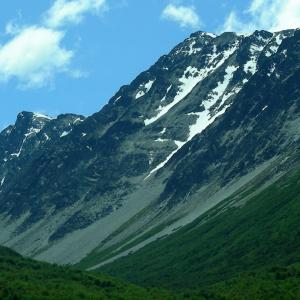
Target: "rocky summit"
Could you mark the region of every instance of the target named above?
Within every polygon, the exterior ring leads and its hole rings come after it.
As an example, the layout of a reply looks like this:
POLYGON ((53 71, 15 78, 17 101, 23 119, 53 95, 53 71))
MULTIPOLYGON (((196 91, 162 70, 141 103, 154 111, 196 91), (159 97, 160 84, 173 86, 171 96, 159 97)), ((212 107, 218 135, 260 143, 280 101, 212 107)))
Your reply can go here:
POLYGON ((133 253, 153 242, 176 234, 178 230, 206 214, 227 198, 219 214, 231 207, 242 207, 252 195, 267 187, 299 165, 300 127, 300 30, 287 30, 280 32, 257 31, 249 35, 240 35, 230 32, 217 35, 201 32, 195 33, 157 61, 151 68, 142 73, 129 85, 122 87, 99 112, 87 118, 71 114, 60 115, 55 118, 33 113, 23 112, 18 115, 16 123, 3 130, 0 137, 0 244, 12 248, 24 255, 41 260, 63 264, 81 264, 86 269, 95 269, 133 253), (233 197, 241 194, 247 188, 247 197, 233 197))

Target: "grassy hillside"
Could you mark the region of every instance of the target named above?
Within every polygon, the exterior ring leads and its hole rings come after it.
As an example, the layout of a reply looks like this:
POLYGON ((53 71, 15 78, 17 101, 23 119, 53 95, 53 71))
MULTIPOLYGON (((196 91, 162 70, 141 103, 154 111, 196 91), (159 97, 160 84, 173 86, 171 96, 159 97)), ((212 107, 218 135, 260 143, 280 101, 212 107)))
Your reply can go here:
POLYGON ((213 285, 199 293, 203 299, 220 300, 296 300, 300 299, 300 268, 296 266, 292 267, 286 268, 273 268, 263 272, 243 274, 233 279, 213 285))
POLYGON ((265 272, 259 273, 249 273, 241 275, 236 278, 200 289, 186 290, 176 294, 159 289, 144 289, 131 284, 127 284, 117 279, 113 279, 107 276, 72 270, 68 268, 55 266, 26 259, 8 249, 0 247, 0 300, 47 300, 85 300, 103 300, 109 299, 118 300, 151 300, 182 300, 186 299, 191 300, 261 300, 269 299, 277 300, 293 300, 300 299, 300 266, 295 266, 288 268, 274 268, 265 272))
POLYGON ((107 276, 72 270, 66 267, 61 267, 22 258, 21 256, 8 249, 0 247, 0 299, 3 300, 82 300, 86 299, 89 300, 106 300, 110 299, 117 300, 138 300, 143 299, 147 300, 174 299, 183 299, 183 296, 176 296, 166 291, 155 289, 144 289, 131 284, 127 284, 117 279, 113 279, 107 276))
POLYGON ((136 253, 105 266, 100 270, 105 272, 145 286, 158 286, 172 288, 202 287, 233 278, 243 272, 259 271, 268 268, 279 266, 287 266, 300 261, 300 171, 285 176, 269 187, 252 197, 246 202, 242 200, 250 194, 249 190, 237 199, 227 199, 226 203, 232 202, 227 206, 222 203, 204 216, 167 238, 155 242, 147 246, 136 253))

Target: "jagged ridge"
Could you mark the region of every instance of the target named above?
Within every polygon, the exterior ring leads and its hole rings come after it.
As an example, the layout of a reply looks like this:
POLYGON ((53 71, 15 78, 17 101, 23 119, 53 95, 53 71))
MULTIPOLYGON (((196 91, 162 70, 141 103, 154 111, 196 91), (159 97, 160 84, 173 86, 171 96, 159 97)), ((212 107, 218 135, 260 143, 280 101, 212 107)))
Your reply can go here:
MULTIPOLYGON (((63 263, 76 263, 93 250, 92 256, 99 252, 114 250, 121 257, 193 220, 264 171, 266 181, 274 176, 278 170, 284 172, 290 168, 293 160, 285 161, 288 151, 292 158, 297 147, 298 130, 297 90, 299 58, 299 31, 290 30, 273 34, 265 31, 257 31, 247 37, 228 32, 219 36, 198 32, 172 50, 169 55, 164 56, 151 68, 137 77, 129 86, 123 86, 102 110, 80 122, 69 127, 60 132, 52 142, 25 156, 23 148, 19 156, 12 156, 13 166, 20 169, 16 176, 13 167, 6 167, 2 163, 0 176, 11 173, 9 181, 5 179, 0 196, 1 212, 0 225, 7 230, 0 233, 0 242, 36 258, 63 263), (278 149, 277 144, 284 140, 284 144, 278 149), (277 166, 283 162, 277 170, 272 166, 277 166), (130 243, 132 247, 126 247, 126 243, 130 243)), ((0 136, 0 145, 4 145, 0 153, 4 158, 8 137, 12 136, 8 127, 0 136)), ((20 150, 20 141, 24 141, 25 132, 14 145, 14 153, 20 150)), ((36 136, 42 137, 44 129, 56 120, 43 120, 47 124, 36 136)), ((102 259, 94 259, 89 267, 97 266, 102 259)))

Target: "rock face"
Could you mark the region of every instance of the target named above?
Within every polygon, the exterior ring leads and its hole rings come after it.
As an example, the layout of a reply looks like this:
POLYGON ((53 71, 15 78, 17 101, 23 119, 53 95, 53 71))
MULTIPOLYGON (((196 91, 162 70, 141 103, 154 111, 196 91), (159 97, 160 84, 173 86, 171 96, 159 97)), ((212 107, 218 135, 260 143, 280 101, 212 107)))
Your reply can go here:
POLYGON ((13 248, 25 255, 56 263, 76 263, 87 257, 91 260, 85 266, 94 267, 100 263, 105 263, 136 250, 155 239, 160 238, 187 224, 244 186, 260 177, 260 184, 268 185, 276 176, 289 170, 298 159, 300 114, 299 108, 300 50, 300 30, 289 30, 276 33, 257 31, 248 36, 226 33, 217 36, 202 32, 197 32, 173 49, 169 54, 162 57, 148 70, 137 77, 130 85, 122 87, 101 111, 85 119, 81 116, 63 115, 54 119, 30 113, 20 113, 15 125, 7 128, 0 135, 0 227, 0 243, 13 248), (103 261, 103 250, 108 260, 103 261))

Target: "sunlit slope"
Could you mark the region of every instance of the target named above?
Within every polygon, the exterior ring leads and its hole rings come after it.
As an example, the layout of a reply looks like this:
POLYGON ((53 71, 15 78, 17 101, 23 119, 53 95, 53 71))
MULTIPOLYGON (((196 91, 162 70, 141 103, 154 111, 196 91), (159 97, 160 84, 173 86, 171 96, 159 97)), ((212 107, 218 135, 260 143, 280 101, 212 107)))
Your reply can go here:
POLYGON ((120 276, 134 282, 145 285, 153 285, 177 288, 202 286, 237 276, 241 272, 258 270, 275 266, 285 266, 300 262, 300 174, 298 167, 296 172, 289 173, 267 188, 257 194, 254 186, 242 193, 226 200, 192 223, 170 236, 152 243, 134 254, 118 260, 111 264, 105 266, 100 270, 115 275, 120 276))

